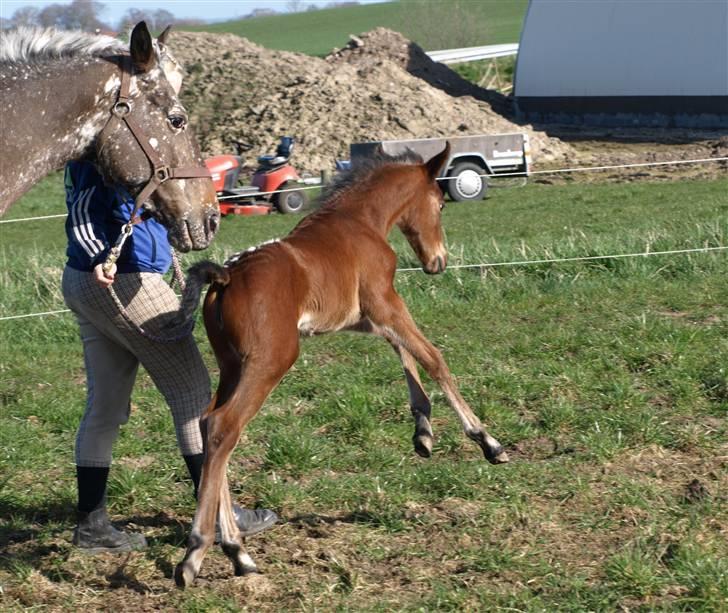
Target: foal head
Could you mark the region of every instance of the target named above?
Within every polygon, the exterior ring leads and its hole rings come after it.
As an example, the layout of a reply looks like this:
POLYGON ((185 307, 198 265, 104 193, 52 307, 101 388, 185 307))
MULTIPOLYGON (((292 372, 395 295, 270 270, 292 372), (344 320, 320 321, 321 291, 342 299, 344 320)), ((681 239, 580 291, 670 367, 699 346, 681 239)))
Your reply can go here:
MULTIPOLYGON (((203 168, 204 164, 198 144, 188 123, 188 115, 177 96, 181 82, 181 69, 166 48, 167 29, 154 44, 145 24, 141 22, 133 30, 130 43, 130 53, 133 70, 127 116, 135 121, 144 142, 139 142, 124 121, 112 119, 96 138, 96 159, 108 182, 124 184, 133 196, 137 195, 152 177, 152 166, 144 148, 148 149, 169 169, 203 168)), ((148 212, 168 228, 170 241, 178 250, 203 249, 208 246, 216 231, 219 219, 219 211, 213 184, 209 178, 196 177, 165 180, 152 194, 145 206, 148 212)))
POLYGON ((437 182, 437 178, 449 158, 450 146, 449 141, 443 150, 428 161, 415 167, 416 171, 412 194, 406 205, 403 214, 396 223, 405 236, 422 264, 424 271, 429 274, 438 274, 445 270, 447 263, 447 253, 444 243, 441 222, 441 212, 444 206, 444 194, 437 182))

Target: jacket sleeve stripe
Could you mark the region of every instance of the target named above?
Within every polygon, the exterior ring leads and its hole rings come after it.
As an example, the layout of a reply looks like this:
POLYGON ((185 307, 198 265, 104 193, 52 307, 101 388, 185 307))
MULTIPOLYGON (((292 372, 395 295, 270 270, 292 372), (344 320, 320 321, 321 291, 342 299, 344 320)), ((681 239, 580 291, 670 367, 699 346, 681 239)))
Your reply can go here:
POLYGON ((95 253, 97 254, 104 250, 104 243, 97 238, 94 232, 94 228, 90 218, 89 209, 91 198, 95 189, 95 186, 89 190, 89 194, 85 200, 83 208, 83 215, 85 222, 85 227, 90 240, 95 246, 95 253))
POLYGON ((98 254, 99 250, 90 239, 86 231, 86 226, 88 226, 88 222, 82 218, 84 205, 88 202, 95 188, 93 187, 81 192, 71 208, 73 224, 73 232, 77 241, 89 257, 93 259, 98 254))

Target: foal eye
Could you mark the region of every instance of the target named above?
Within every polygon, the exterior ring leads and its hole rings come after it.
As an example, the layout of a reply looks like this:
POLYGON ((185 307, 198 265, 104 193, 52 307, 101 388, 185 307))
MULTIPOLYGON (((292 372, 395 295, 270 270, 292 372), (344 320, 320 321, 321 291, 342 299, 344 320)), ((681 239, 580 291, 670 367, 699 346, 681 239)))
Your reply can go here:
POLYGON ((179 130, 183 129, 186 125, 187 121, 186 117, 182 115, 172 115, 167 118, 169 123, 174 129, 179 130))

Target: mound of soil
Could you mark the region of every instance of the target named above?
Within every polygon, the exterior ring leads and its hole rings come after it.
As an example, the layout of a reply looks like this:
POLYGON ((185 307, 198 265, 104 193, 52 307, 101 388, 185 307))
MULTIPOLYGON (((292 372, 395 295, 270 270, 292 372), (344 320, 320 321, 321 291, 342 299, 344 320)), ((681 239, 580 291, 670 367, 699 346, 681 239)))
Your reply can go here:
POLYGON ((327 61, 334 63, 355 63, 361 71, 379 65, 385 59, 396 63, 410 74, 423 80, 435 88, 440 89, 454 97, 469 96, 489 104, 495 112, 507 116, 512 113, 512 100, 498 92, 482 88, 467 80, 444 64, 432 60, 421 47, 397 32, 381 27, 357 37, 353 35, 345 48, 333 51, 326 57, 327 61))
POLYGON ((324 59, 288 52, 269 50, 231 34, 176 32, 172 42, 173 52, 186 66, 188 75, 183 88, 182 100, 189 110, 204 154, 209 155, 232 152, 234 139, 253 144, 249 159, 252 164, 256 155, 272 152, 282 135, 293 135, 298 143, 294 158, 297 169, 315 172, 333 167, 334 159, 347 159, 349 143, 358 141, 419 138, 488 133, 526 132, 530 134, 534 160, 540 164, 565 163, 575 153, 571 146, 531 127, 516 124, 500 114, 508 100, 469 83, 445 66, 431 61, 419 47, 398 33, 380 28, 352 39, 345 49, 335 51, 324 59))

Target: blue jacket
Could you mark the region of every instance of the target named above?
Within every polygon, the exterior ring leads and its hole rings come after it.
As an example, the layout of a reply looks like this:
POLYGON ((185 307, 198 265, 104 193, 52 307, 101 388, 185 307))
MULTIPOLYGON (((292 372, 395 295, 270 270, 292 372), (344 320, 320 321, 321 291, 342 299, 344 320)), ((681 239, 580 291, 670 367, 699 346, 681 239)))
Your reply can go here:
MULTIPOLYGON (((107 186, 98 172, 89 161, 68 162, 65 169, 65 184, 68 215, 65 226, 68 242, 68 266, 81 271, 91 271, 97 264, 102 263, 121 232, 121 228, 129 219, 134 206, 134 200, 121 186, 107 186)), ((143 272, 165 273, 171 265, 171 252, 166 229, 152 218, 135 225, 131 236, 127 239, 117 263, 118 273, 143 272)))

